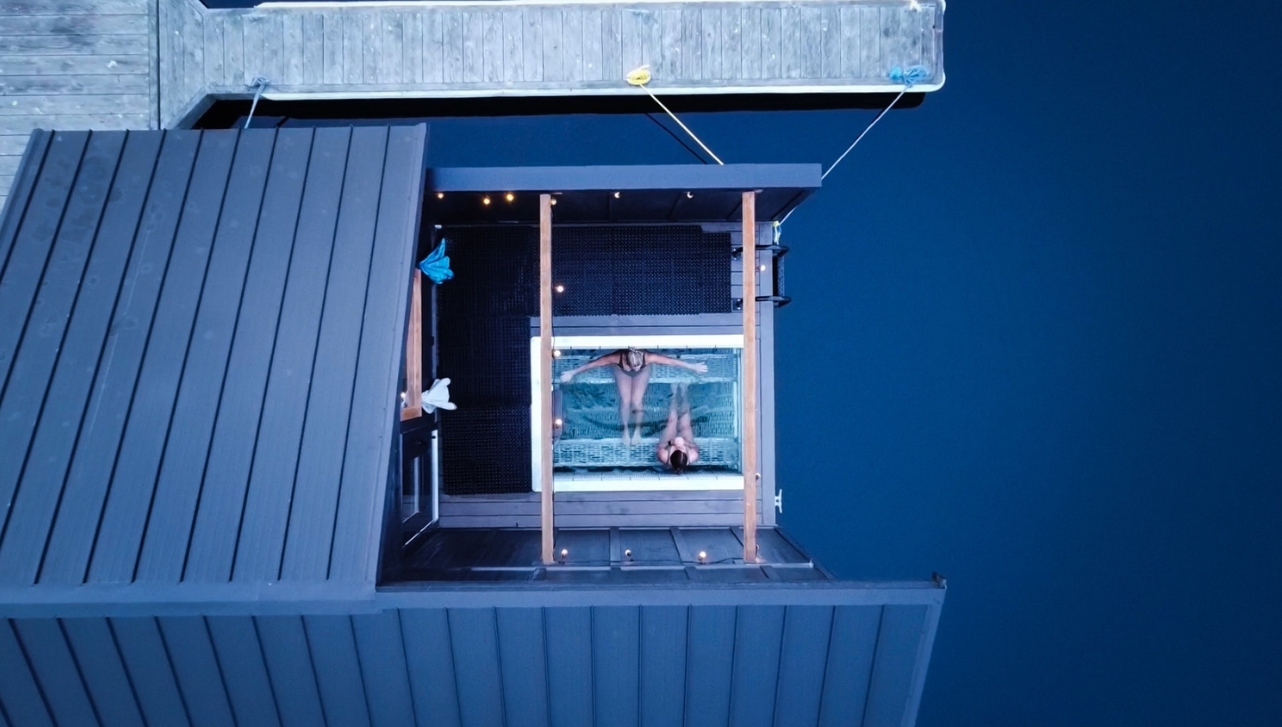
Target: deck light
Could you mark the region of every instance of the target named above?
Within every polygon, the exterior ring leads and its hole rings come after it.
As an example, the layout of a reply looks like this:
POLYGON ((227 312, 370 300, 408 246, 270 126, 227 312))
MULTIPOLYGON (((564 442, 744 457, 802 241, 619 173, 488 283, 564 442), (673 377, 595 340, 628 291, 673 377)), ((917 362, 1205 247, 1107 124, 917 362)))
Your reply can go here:
POLYGON ((617 191, 613 193, 613 197, 616 199, 620 199, 622 194, 618 191, 617 191))
POLYGON ((555 205, 557 204, 557 200, 555 198, 551 198, 550 201, 550 205, 555 205))
POLYGON ((445 195, 444 192, 438 192, 436 195, 438 199, 443 199, 445 195))
POLYGON ((487 206, 491 204, 491 200, 489 196, 484 196, 482 199, 482 203, 487 206))
POLYGON ((563 548, 560 552, 560 558, 562 563, 564 563, 568 556, 568 549, 563 548))
POLYGON ((563 293, 565 289, 563 285, 559 284, 554 287, 555 292, 559 293, 563 293))
POLYGON ((510 203, 514 201, 515 197, 513 193, 509 192, 505 194, 505 200, 510 203))
POLYGON ((694 195, 693 195, 692 191, 687 191, 686 194, 687 199, 692 199, 694 195))
POLYGON ((707 553, 704 551, 700 551, 698 554, 698 559, 700 563, 704 563, 707 558, 707 553))
POLYGON ((631 549, 625 549, 624 554, 625 558, 630 559, 632 558, 632 553, 631 549))

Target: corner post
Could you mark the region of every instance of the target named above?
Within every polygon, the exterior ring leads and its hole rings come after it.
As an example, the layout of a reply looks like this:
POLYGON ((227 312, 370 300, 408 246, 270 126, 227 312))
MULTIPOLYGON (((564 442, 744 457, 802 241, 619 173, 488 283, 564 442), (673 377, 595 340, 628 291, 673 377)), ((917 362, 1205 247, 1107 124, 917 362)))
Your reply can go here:
POLYGON ((745 191, 742 198, 742 292, 743 332, 744 338, 742 355, 743 373, 742 450, 744 530, 744 562, 757 563, 756 529, 757 525, 757 460, 758 386, 757 357, 756 286, 757 265, 756 243, 755 191, 745 191))
POLYGON ((552 405, 552 261, 551 194, 541 194, 539 212, 540 266, 540 356, 539 361, 542 390, 539 394, 541 429, 540 449, 541 517, 542 560, 545 565, 554 562, 553 498, 552 405))
POLYGON ((411 293, 408 329, 406 339, 406 349, 405 374, 406 382, 405 399, 402 403, 401 420, 404 421, 421 417, 423 412, 422 401, 422 273, 416 268, 413 274, 411 293))

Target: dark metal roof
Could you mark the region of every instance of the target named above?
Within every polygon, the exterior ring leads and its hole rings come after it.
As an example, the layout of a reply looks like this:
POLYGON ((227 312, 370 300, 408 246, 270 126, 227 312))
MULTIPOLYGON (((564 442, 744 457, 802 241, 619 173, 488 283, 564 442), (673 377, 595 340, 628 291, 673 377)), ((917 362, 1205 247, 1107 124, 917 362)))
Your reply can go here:
POLYGON ((383 593, 361 603, 312 605, 311 610, 266 612, 263 604, 220 613, 175 612, 157 617, 123 612, 77 617, 54 614, 17 616, 1 605, 0 662, 8 665, 0 687, 0 706, 10 725, 138 724, 169 725, 503 725, 838 725, 860 727, 902 727, 914 723, 944 592, 928 583, 868 584, 814 584, 617 588, 507 586, 383 593))
POLYGON ((153 582, 373 581, 410 274, 422 191, 424 126, 233 131, 35 132, 0 232, 0 585, 153 582))
POLYGON ((494 222, 536 223, 538 219, 537 195, 544 192, 556 195, 553 223, 701 223, 739 221, 743 191, 757 190, 757 217, 760 222, 778 221, 821 185, 821 167, 813 164, 740 164, 732 165, 681 165, 483 168, 436 168, 429 170, 427 207, 434 222, 442 224, 474 224, 494 222))

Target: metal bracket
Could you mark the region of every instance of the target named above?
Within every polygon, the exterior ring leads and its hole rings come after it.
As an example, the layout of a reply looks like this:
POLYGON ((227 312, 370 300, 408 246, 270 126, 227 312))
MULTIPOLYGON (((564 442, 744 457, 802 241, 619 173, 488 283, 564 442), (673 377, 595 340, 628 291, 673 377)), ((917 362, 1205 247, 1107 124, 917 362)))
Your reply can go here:
POLYGON ((782 502, 783 492, 780 488, 775 495, 774 501, 774 505, 778 513, 782 514, 783 510, 783 506, 782 502))
MULTIPOLYGON (((770 251, 772 255, 772 287, 774 295, 756 297, 757 302, 771 302, 777 307, 783 307, 792 301, 791 297, 787 296, 785 290, 784 259, 790 249, 786 246, 775 244, 756 245, 756 251, 770 251)), ((739 259, 743 257, 743 246, 732 249, 732 258, 739 259)), ((734 299, 734 310, 742 310, 742 299, 734 299)))

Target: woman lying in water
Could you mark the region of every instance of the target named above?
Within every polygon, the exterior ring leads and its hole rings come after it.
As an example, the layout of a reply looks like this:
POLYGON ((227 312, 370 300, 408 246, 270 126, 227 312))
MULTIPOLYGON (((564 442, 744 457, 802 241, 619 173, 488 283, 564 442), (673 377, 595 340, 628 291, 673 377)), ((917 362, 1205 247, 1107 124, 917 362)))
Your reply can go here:
POLYGON ((673 384, 666 425, 657 447, 657 456, 660 462, 666 465, 675 473, 679 474, 699 459, 699 450, 694 440, 691 422, 691 408, 687 384, 673 384))
POLYGON ((579 374, 592 369, 608 366, 612 367, 620 401, 620 416, 623 428, 623 441, 624 445, 640 443, 641 427, 644 413, 643 402, 653 364, 665 365, 683 368, 701 374, 707 372, 707 365, 703 363, 688 363, 679 359, 635 348, 628 348, 607 353, 561 374, 560 381, 566 384, 579 374), (634 421, 633 430, 629 431, 629 423, 634 421))

